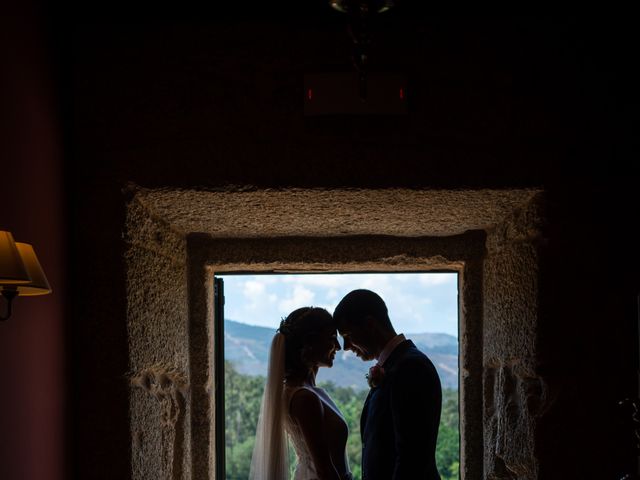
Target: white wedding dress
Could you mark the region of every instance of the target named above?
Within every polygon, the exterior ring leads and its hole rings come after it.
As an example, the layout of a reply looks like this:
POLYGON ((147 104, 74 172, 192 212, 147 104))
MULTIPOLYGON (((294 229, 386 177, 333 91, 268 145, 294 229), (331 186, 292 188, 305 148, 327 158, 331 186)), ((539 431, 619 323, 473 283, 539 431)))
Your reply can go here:
MULTIPOLYGON (((302 432, 297 423, 287 413, 284 417, 284 424, 296 454, 298 461, 294 475, 293 480, 317 480, 318 478, 313 462, 302 432)), ((296 392, 302 389, 306 389, 313 392, 323 402, 324 406, 334 412, 338 421, 333 427, 339 431, 332 432, 341 438, 341 442, 346 446, 346 441, 348 434, 348 428, 345 420, 339 409, 323 390, 317 387, 303 386, 291 387, 285 386, 283 394, 283 402, 288 411, 292 399, 296 392)), ((348 480, 352 478, 348 468, 348 460, 346 456, 346 448, 343 461, 345 472, 341 473, 341 479, 348 480)))
POLYGON ((271 348, 268 373, 256 434, 256 441, 252 458, 249 480, 287 480, 289 476, 287 445, 287 436, 289 437, 298 458, 293 480, 318 480, 318 476, 310 453, 304 440, 304 436, 300 428, 289 414, 291 400, 294 394, 301 389, 308 389, 319 397, 325 407, 333 412, 326 417, 327 428, 339 442, 333 445, 338 449, 344 451, 343 473, 341 473, 341 480, 351 480, 346 453, 346 442, 348 434, 348 428, 343 416, 335 404, 321 388, 306 386, 289 387, 284 385, 284 336, 278 332, 273 340, 271 348))
MULTIPOLYGON (((294 474, 293 480, 310 480, 318 478, 312 459, 311 455, 306 444, 301 430, 297 423, 292 420, 291 416, 287 414, 284 417, 285 429, 288 434, 297 457, 298 462, 294 474)), ((284 392, 284 406, 290 406, 291 400, 294 394, 301 389, 306 387, 285 387, 284 392)))

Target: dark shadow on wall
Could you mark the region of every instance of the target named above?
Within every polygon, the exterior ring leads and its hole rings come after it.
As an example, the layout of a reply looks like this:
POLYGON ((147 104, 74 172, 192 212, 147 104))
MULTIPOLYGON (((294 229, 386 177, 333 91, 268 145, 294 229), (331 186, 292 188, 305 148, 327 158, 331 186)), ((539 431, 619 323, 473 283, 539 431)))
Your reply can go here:
POLYGON ((556 407, 542 424, 540 450, 544 478, 570 478, 577 471, 602 478, 619 473, 617 433, 609 427, 611 402, 635 388, 633 337, 636 319, 630 317, 629 301, 638 292, 638 235, 633 231, 638 214, 638 174, 627 164, 639 154, 635 145, 638 78, 630 66, 637 44, 630 21, 564 19, 435 17, 420 13, 406 27, 398 26, 380 47, 378 59, 389 59, 410 74, 414 92, 409 116, 400 121, 377 117, 305 119, 297 99, 298 82, 306 70, 349 66, 349 40, 342 29, 313 20, 311 29, 305 29, 305 14, 293 21, 290 14, 277 20, 230 15, 212 25, 66 25, 64 67, 74 87, 65 101, 71 111, 66 119, 72 154, 68 159, 73 271, 74 314, 70 331, 71 397, 76 473, 81 478, 128 478, 130 461, 126 378, 128 368, 123 254, 124 198, 120 191, 130 180, 144 187, 216 188, 229 184, 275 187, 355 187, 480 188, 536 186, 549 193, 548 255, 545 259, 546 285, 541 307, 549 316, 538 342, 545 345, 542 368, 552 378, 572 378, 575 388, 562 390, 556 407), (594 390, 592 368, 604 381, 594 390), (593 429, 590 438, 578 433, 586 425, 593 429), (586 357, 604 360, 583 367, 586 357), (581 459, 595 459, 587 467, 581 459))

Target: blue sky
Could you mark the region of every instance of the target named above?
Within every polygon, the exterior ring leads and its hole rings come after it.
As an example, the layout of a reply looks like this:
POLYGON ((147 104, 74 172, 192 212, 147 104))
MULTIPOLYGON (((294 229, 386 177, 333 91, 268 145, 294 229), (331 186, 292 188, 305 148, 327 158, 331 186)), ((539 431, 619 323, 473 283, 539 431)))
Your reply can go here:
POLYGON ((377 292, 386 302, 392 322, 399 333, 445 333, 458 337, 457 282, 457 273, 407 273, 401 274, 368 273, 362 274, 249 275, 223 275, 225 286, 225 318, 249 324, 277 328, 281 319, 293 310, 303 306, 325 307, 331 314, 338 302, 353 289, 364 288, 377 292))

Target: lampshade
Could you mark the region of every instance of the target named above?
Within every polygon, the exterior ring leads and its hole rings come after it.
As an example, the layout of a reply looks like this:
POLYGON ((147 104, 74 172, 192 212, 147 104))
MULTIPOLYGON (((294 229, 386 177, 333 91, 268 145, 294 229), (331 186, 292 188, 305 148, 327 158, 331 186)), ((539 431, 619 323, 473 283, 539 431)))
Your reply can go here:
POLYGON ((42 269, 32 246, 26 243, 16 242, 17 248, 31 278, 31 283, 16 285, 19 296, 33 296, 51 293, 52 290, 42 269))
POLYGON ((27 284, 31 282, 31 278, 29 275, 26 265, 22 259, 15 242, 11 233, 7 231, 0 231, 0 290, 3 285, 10 285, 27 284))

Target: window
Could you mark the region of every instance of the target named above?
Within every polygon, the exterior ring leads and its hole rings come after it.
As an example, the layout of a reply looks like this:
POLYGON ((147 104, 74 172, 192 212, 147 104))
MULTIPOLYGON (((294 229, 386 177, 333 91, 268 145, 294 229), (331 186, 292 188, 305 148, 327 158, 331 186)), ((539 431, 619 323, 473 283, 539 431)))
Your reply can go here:
MULTIPOLYGON (((346 293, 357 288, 368 288, 380 294, 387 304, 396 332, 403 333, 431 358, 439 373, 443 389, 443 406, 437 453, 437 461, 443 480, 459 478, 458 363, 458 274, 450 272, 433 273, 393 273, 216 275, 224 280, 224 315, 217 315, 225 321, 215 327, 224 329, 224 349, 224 362, 219 362, 217 384, 224 385, 224 402, 217 401, 219 419, 224 417, 224 431, 219 424, 217 434, 221 444, 224 437, 225 462, 217 461, 220 469, 224 464, 224 477, 230 480, 247 479, 249 470, 254 437, 266 372, 270 342, 282 318, 295 309, 304 306, 325 307, 330 313, 346 293)), ((349 425, 350 432, 347 448, 350 466, 355 478, 360 479, 360 444, 359 417, 368 388, 364 375, 370 366, 360 360, 351 352, 340 351, 332 368, 321 368, 316 382, 325 389, 339 406, 349 425)), ((292 467, 296 461, 291 450, 292 467)), ((217 302, 221 314, 222 301, 217 302)))

